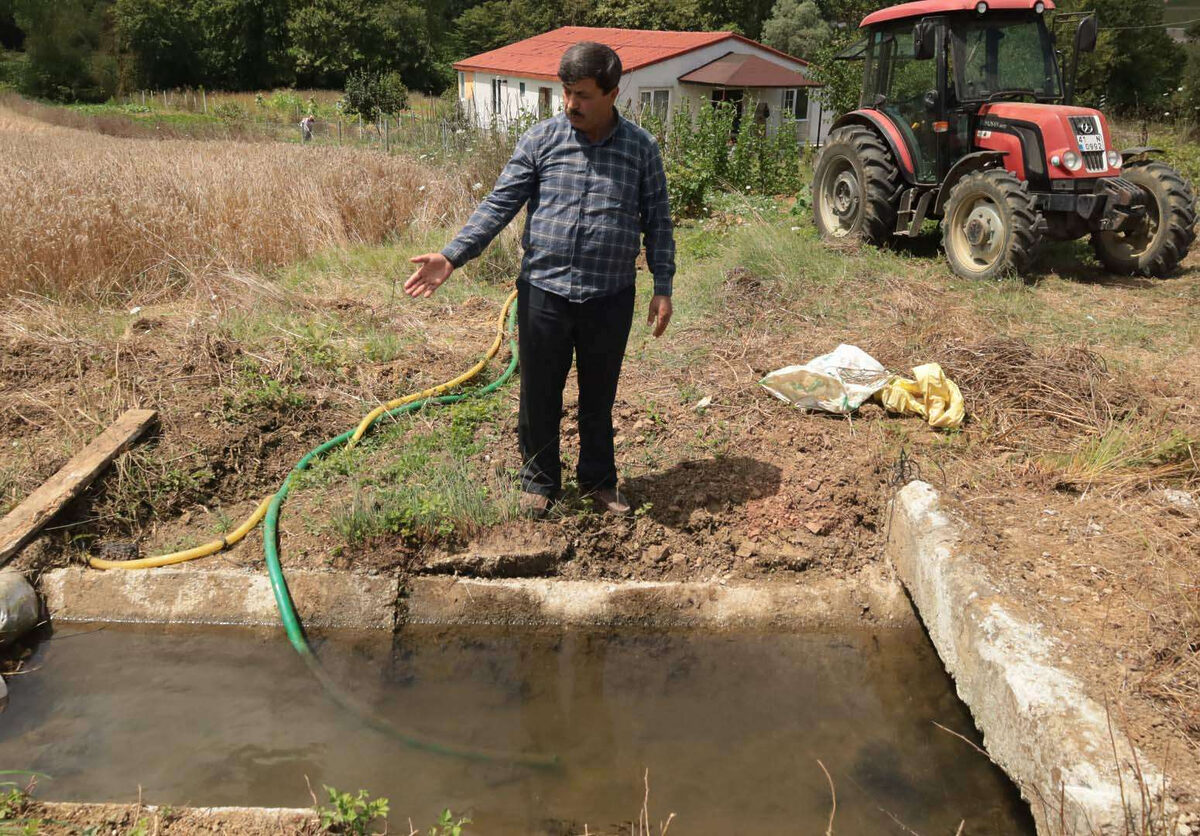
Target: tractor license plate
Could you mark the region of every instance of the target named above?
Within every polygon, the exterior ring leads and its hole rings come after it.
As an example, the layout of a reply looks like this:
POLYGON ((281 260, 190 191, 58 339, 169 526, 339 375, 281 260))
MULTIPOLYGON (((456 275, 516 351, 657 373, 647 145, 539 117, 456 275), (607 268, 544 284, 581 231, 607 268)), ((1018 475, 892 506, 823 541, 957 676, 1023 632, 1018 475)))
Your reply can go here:
POLYGON ((1077 134, 1077 139, 1080 151, 1085 152, 1104 151, 1105 149, 1103 136, 1091 135, 1077 134))

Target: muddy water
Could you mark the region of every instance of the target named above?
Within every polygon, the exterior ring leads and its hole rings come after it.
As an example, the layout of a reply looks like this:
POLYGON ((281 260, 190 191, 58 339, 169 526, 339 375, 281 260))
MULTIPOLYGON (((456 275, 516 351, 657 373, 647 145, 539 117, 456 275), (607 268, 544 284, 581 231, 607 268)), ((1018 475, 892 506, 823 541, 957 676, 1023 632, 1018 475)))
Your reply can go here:
POLYGON ((828 769, 838 795, 834 832, 840 836, 893 833, 953 834, 964 819, 963 834, 1033 834, 1032 823, 1010 784, 986 759, 933 722, 975 737, 971 722, 923 635, 917 630, 868 634, 721 634, 412 628, 395 638, 336 635, 315 642, 328 670, 380 713, 423 734, 473 746, 559 755, 562 768, 554 771, 472 762, 412 750, 335 708, 280 633, 252 630, 69 625, 40 643, 30 666, 39 670, 12 679, 9 710, 0 717, 0 766, 46 772, 36 796, 49 800, 135 801, 140 786, 147 804, 308 806, 306 781, 389 797, 393 822, 428 826, 444 806, 471 816, 477 834, 603 833, 636 818, 643 802, 643 771, 649 768, 651 820, 677 813, 671 834, 824 833, 830 810, 830 788, 817 760, 828 769))

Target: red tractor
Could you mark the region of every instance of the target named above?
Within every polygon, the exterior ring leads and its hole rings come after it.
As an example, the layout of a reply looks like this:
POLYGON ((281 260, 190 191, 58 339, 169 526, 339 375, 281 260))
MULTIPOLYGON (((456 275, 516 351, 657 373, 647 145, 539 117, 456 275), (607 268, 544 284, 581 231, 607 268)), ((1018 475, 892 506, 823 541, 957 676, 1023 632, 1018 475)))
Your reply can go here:
POLYGON ((852 56, 865 62, 860 108, 837 119, 816 163, 813 190, 815 224, 828 239, 854 235, 878 245, 894 236, 917 236, 926 218, 941 218, 944 248, 953 271, 961 276, 984 279, 1029 268, 1044 237, 1068 241, 1089 234, 1098 258, 1111 272, 1166 276, 1183 260, 1194 239, 1195 210, 1192 189, 1173 168, 1148 158, 1156 149, 1141 147, 1116 151, 1105 116, 1097 110, 1071 106, 1078 55, 1096 48, 1097 25, 1095 15, 1077 16, 1072 63, 1065 92, 1053 35, 1044 18, 1053 0, 919 0, 876 11, 861 21, 867 37, 852 56))

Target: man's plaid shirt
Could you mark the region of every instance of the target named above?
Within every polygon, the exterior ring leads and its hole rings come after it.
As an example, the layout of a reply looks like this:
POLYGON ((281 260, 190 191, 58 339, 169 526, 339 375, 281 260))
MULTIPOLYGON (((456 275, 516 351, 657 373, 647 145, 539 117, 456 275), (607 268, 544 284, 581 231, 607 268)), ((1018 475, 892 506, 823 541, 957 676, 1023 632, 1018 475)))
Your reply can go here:
POLYGON ((616 127, 608 137, 594 144, 572 127, 564 113, 534 125, 522 136, 490 195, 481 203, 457 237, 441 252, 456 268, 480 253, 528 201, 527 219, 522 240, 524 251, 521 276, 532 284, 574 302, 610 295, 633 285, 643 233, 655 294, 670 295, 675 271, 675 249, 663 164, 657 143, 649 133, 618 115, 616 127))

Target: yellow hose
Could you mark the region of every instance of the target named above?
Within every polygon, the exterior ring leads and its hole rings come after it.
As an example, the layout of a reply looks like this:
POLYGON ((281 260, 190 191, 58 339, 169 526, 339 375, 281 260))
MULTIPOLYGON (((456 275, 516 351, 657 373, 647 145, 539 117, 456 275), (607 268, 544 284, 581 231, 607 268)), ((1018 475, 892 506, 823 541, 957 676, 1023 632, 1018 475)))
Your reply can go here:
MULTIPOLYGON (((104 570, 119 569, 151 569, 184 562, 209 556, 225 549, 241 540, 256 527, 266 514, 273 494, 262 501, 251 516, 246 519, 235 531, 225 537, 194 548, 163 555, 131 560, 116 561, 92 557, 87 561, 91 567, 104 570)), ((420 392, 393 400, 371 411, 359 424, 348 442, 347 447, 353 446, 382 414, 397 407, 414 401, 439 395, 476 377, 498 352, 503 341, 507 313, 517 296, 517 291, 513 290, 507 298, 497 321, 497 332, 494 341, 482 359, 468 371, 451 380, 420 392)))
POLYGON ((439 395, 473 378, 480 373, 498 352, 502 343, 507 312, 517 295, 517 291, 513 290, 507 299, 497 320, 497 331, 494 341, 482 359, 473 367, 458 377, 434 387, 390 401, 373 410, 364 417, 354 432, 346 447, 351 447, 358 442, 366 431, 383 413, 405 404, 439 395))
POLYGON ((121 561, 115 561, 92 557, 88 560, 90 567, 98 569, 150 569, 184 562, 212 555, 240 541, 262 520, 266 513, 273 495, 264 499, 249 518, 233 532, 225 537, 194 548, 159 556, 121 561))

